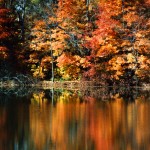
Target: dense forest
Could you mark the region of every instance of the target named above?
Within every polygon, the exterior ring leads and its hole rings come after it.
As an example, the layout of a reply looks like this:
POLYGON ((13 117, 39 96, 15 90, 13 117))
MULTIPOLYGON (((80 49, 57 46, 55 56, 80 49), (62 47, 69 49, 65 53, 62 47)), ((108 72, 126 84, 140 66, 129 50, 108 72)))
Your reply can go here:
POLYGON ((150 0, 0 0, 0 77, 11 75, 20 74, 29 75, 41 80, 78 80, 87 81, 87 80, 99 82, 103 85, 126 84, 132 85, 144 83, 149 83, 150 79, 150 0))

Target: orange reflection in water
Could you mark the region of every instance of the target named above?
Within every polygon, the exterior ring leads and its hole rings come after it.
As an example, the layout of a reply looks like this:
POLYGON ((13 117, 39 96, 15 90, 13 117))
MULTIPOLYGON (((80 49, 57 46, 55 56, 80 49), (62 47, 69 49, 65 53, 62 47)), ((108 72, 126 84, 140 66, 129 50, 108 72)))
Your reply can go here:
POLYGON ((67 150, 81 149, 100 150, 116 150, 125 149, 129 150, 138 149, 150 149, 150 143, 149 145, 150 135, 150 118, 149 120, 150 112, 150 101, 143 101, 139 98, 136 102, 127 102, 121 98, 117 95, 114 96, 112 100, 104 102, 103 101, 95 100, 89 96, 86 100, 89 98, 89 101, 80 102, 80 98, 76 94, 71 96, 66 94, 66 95, 62 97, 60 96, 55 106, 43 99, 38 100, 37 106, 34 104, 30 106, 30 125, 31 137, 35 145, 35 149, 40 150, 46 147, 50 149, 67 150))
POLYGON ((107 101, 101 101, 100 99, 96 99, 90 96, 79 97, 77 93, 71 93, 65 92, 57 97, 54 101, 54 105, 50 100, 46 99, 46 96, 44 92, 34 94, 30 101, 27 102, 27 100, 21 101, 20 100, 10 101, 7 105, 3 104, 0 104, 0 150, 15 149, 24 149, 43 150, 45 149, 60 150, 118 150, 122 149, 129 150, 146 150, 150 149, 150 102, 148 97, 145 99, 143 95, 132 102, 123 99, 117 94, 113 96, 107 101))

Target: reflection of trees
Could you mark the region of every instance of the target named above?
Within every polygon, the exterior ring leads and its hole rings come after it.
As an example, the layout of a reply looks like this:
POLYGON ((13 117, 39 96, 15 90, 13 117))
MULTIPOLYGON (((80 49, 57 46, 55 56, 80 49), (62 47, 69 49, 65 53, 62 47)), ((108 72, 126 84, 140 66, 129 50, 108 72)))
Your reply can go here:
POLYGON ((137 142, 139 145, 139 149, 150 149, 150 142, 149 144, 150 136, 150 125, 149 127, 150 122, 149 117, 150 119, 150 110, 149 105, 150 107, 150 101, 143 101, 143 99, 140 99, 140 100, 136 102, 137 108, 137 113, 138 113, 136 122, 135 135, 137 142))
MULTIPOLYGON (((91 91, 82 92, 78 91, 72 92, 74 91, 54 91, 54 102, 51 101, 53 92, 48 90, 46 91, 36 91, 29 99, 25 98, 18 99, 14 97, 6 103, 4 101, 0 103, 0 149, 12 149, 16 146, 20 149, 25 149, 25 145, 29 149, 37 150, 48 149, 58 149, 64 150, 68 149, 75 150, 73 149, 103 150, 134 149, 144 150, 145 149, 150 149, 150 145, 149 141, 150 137, 150 130, 149 126, 150 122, 149 117, 150 112, 149 91, 141 91, 142 95, 138 94, 135 99, 131 101, 129 97, 124 97, 125 94, 122 89, 118 94, 116 90, 111 90, 103 93, 99 90, 94 92, 100 92, 98 96, 91 91)), ((131 91, 129 95, 135 92, 131 91)))
POLYGON ((89 122, 93 122, 93 124, 92 128, 90 127, 91 132, 92 136, 95 140, 96 141, 97 149, 145 149, 149 149, 150 143, 149 145, 150 133, 149 123, 150 123, 149 119, 150 108, 149 110, 150 104, 149 102, 140 102, 139 100, 134 103, 128 102, 130 103, 128 103, 121 98, 116 97, 116 99, 107 103, 104 104, 104 107, 100 106, 99 110, 97 110, 97 112, 92 109, 89 109, 92 111, 90 117, 91 115, 94 120, 89 122), (105 142, 105 147, 104 145, 105 142))
POLYGON ((43 149, 45 145, 50 145, 48 146, 54 148, 63 150, 68 149, 103 149, 107 150, 116 149, 144 149, 149 149, 150 147, 149 141, 150 137, 149 119, 150 109, 150 104, 148 100, 143 101, 143 94, 141 97, 140 95, 133 101, 126 99, 125 100, 118 94, 110 94, 110 98, 106 101, 100 101, 103 99, 96 99, 89 95, 78 96, 77 92, 70 92, 64 91, 63 94, 58 93, 57 101, 54 107, 52 105, 48 100, 44 101, 44 96, 41 104, 41 99, 39 99, 38 108, 40 110, 36 111, 34 105, 30 107, 30 125, 33 139, 37 149, 43 149))
POLYGON ((48 100, 44 97, 45 95, 45 93, 43 92, 38 92, 40 93, 35 93, 33 94, 33 98, 31 100, 30 111, 30 126, 31 138, 33 141, 34 145, 34 149, 39 150, 48 149, 49 146, 53 148, 55 148, 52 146, 56 146, 52 143, 51 136, 51 116, 52 108, 48 100))

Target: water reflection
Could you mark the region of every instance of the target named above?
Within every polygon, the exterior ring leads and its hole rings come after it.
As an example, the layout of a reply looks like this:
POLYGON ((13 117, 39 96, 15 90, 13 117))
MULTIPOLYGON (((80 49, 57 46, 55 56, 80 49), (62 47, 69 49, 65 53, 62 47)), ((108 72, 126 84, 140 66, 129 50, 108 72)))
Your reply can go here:
POLYGON ((119 149, 132 150, 136 149, 141 150, 146 150, 150 149, 150 107, 150 96, 149 91, 140 91, 121 89, 120 91, 112 89, 96 89, 95 91, 91 90, 85 91, 77 91, 57 90, 53 92, 49 90, 45 91, 35 91, 27 96, 18 97, 14 94, 7 99, 7 95, 3 93, 0 94, 1 98, 0 103, 0 149, 5 150, 18 150, 22 149, 33 150, 121 150, 119 149))

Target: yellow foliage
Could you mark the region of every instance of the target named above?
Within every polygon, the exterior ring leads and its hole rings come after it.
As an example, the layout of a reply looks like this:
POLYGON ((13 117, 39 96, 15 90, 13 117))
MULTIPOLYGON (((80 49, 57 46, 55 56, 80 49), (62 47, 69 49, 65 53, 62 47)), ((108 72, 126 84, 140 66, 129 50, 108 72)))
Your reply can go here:
POLYGON ((80 74, 80 70, 81 71, 79 67, 76 65, 77 66, 73 65, 67 65, 69 66, 61 67, 59 68, 59 72, 62 76, 63 79, 68 80, 73 79, 73 80, 78 78, 80 74))
POLYGON ((31 103, 36 103, 42 105, 43 102, 48 100, 45 98, 45 93, 43 92, 39 92, 41 93, 33 93, 33 96, 31 100, 31 103))
POLYGON ((31 63, 38 63, 39 62, 38 55, 35 53, 31 53, 33 54, 30 54, 28 62, 31 63))
POLYGON ((44 71, 43 73, 43 68, 40 66, 36 67, 38 68, 32 69, 33 73, 33 76, 36 77, 44 78, 45 76, 44 71))
POLYGON ((134 63, 136 61, 135 57, 132 53, 128 53, 127 56, 127 62, 130 63, 134 63))
POLYGON ((117 79, 118 80, 120 76, 122 76, 124 73, 125 65, 124 67, 125 62, 126 64, 125 57, 124 55, 120 56, 116 56, 111 59, 108 63, 107 70, 110 71, 114 71, 113 75, 112 73, 113 78, 117 79))

